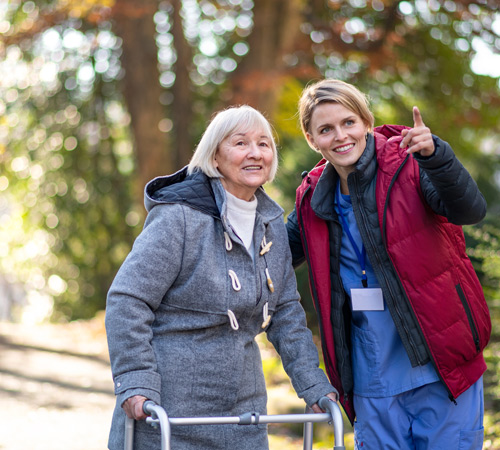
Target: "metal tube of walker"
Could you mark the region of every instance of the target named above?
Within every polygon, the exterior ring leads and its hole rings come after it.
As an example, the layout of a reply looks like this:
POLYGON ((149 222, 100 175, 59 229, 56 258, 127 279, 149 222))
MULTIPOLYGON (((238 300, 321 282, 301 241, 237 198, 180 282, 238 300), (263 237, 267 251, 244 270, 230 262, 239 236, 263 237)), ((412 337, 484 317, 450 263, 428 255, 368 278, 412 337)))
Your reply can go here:
MULTIPOLYGON (((303 450, 312 450, 313 446, 313 440, 314 426, 312 422, 304 422, 303 431, 303 450)), ((308 414, 312 413, 312 407, 311 409, 308 405, 305 410, 306 414, 308 414)))
MULTIPOLYGON (((159 422, 161 430, 161 450, 171 450, 170 444, 171 430, 169 419, 165 411, 161 406, 156 405, 153 401, 149 400, 144 403, 143 408, 144 412, 151 416, 146 419, 146 423, 156 427, 159 422)), ((134 446, 134 434, 135 420, 128 417, 125 417, 125 424, 124 450, 133 450, 134 446)))
POLYGON ((124 446, 124 450, 133 450, 134 432, 135 420, 128 417, 126 417, 125 420, 125 431, 124 446))
POLYGON ((153 422, 159 422, 161 431, 161 450, 171 450, 170 444, 171 432, 171 428, 169 419, 164 409, 160 406, 149 400, 144 403, 143 407, 144 413, 152 415, 146 419, 146 422, 151 424, 153 422))
POLYGON ((228 424, 251 425, 277 423, 298 423, 313 422, 311 423, 327 422, 331 421, 331 414, 329 413, 311 414, 292 414, 270 415, 253 415, 248 419, 248 423, 242 423, 242 416, 198 417, 169 418, 169 423, 174 426, 193 425, 207 425, 228 424))
MULTIPOLYGON (((304 423, 304 450, 312 450, 313 440, 313 423, 326 421, 333 422, 334 430, 334 450, 345 450, 343 430, 343 418, 338 404, 326 397, 322 397, 318 402, 319 406, 328 413, 310 414, 311 413, 302 414, 284 414, 286 415, 256 416, 252 415, 250 420, 245 424, 270 423, 304 423)), ((227 417, 169 418, 167 414, 163 408, 149 400, 144 403, 143 408, 144 412, 151 416, 146 419, 146 423, 153 426, 160 426, 161 432, 161 450, 171 450, 170 442, 171 436, 171 425, 230 424, 240 424, 243 416, 227 417)), ((124 450, 133 450, 134 432, 135 421, 126 417, 125 428, 125 441, 124 450)))
POLYGON ((324 410, 328 411, 331 415, 333 421, 334 431, 334 450, 345 450, 344 441, 343 419, 342 414, 340 408, 337 403, 333 401, 326 397, 322 397, 318 403, 320 407, 324 410))

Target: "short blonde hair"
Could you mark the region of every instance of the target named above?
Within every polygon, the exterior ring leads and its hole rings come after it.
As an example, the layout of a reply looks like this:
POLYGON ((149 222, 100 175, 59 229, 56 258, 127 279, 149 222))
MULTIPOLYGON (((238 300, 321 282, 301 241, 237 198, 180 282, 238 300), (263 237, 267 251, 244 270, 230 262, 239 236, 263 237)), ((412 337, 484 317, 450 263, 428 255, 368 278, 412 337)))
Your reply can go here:
POLYGON ((277 171, 278 165, 278 155, 273 130, 269 122, 262 113, 247 105, 233 106, 219 112, 215 115, 206 129, 192 157, 188 166, 188 173, 191 173, 198 169, 205 173, 208 177, 219 178, 223 177, 215 165, 215 155, 220 144, 225 138, 238 131, 246 132, 250 129, 256 127, 262 128, 269 137, 273 153, 273 159, 268 181, 269 182, 273 181, 277 171))
POLYGON ((300 124, 305 137, 310 131, 310 123, 315 107, 320 104, 326 102, 338 103, 345 107, 359 116, 363 122, 368 127, 368 131, 372 131, 374 124, 374 117, 370 109, 368 97, 354 86, 341 80, 331 79, 325 79, 307 86, 304 90, 299 101, 299 108, 300 124))

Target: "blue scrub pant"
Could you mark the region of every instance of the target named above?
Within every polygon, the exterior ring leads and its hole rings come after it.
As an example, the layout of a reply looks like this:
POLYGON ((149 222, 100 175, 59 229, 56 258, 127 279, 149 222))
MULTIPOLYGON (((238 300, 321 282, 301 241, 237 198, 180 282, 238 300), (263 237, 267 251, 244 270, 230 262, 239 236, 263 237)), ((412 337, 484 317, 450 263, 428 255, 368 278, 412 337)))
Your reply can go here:
POLYGON ((441 382, 432 383, 392 397, 374 398, 354 396, 354 404, 357 416, 354 426, 355 450, 424 450, 481 450, 484 438, 483 417, 484 413, 483 394, 483 377, 456 399, 456 405, 449 399, 447 391, 441 382))

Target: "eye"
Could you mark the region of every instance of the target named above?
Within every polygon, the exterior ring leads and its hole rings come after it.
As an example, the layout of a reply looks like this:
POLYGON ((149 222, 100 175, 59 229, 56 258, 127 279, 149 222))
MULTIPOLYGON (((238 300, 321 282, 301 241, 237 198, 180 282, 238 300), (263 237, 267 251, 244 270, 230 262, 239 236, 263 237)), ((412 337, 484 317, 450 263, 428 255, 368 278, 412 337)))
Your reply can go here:
POLYGON ((353 119, 349 119, 344 123, 348 126, 351 126, 355 124, 355 121, 353 119))
POLYGON ((320 130, 320 134, 324 134, 327 133, 332 129, 329 127, 325 127, 320 130))
POLYGON ((268 147, 269 147, 269 143, 267 141, 263 141, 259 143, 259 146, 268 147))

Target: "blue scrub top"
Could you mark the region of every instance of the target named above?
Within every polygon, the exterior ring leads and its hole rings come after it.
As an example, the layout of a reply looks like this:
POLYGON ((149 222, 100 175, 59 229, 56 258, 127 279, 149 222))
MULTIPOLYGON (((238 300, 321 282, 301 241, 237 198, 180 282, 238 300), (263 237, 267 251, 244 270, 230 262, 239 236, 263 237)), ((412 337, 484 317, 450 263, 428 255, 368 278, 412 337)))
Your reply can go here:
MULTIPOLYGON (((431 362, 423 366, 412 367, 389 311, 384 300, 384 311, 352 311, 352 321, 351 334, 352 366, 354 378, 354 394, 367 397, 385 397, 392 396, 440 380, 431 362)), ((360 261, 343 226, 340 261, 340 273, 344 288, 350 299, 350 289, 355 288, 362 288, 360 261)), ((341 195, 340 202, 343 214, 353 239, 359 251, 362 247, 362 241, 355 218, 351 201, 349 195, 341 195)), ((367 278, 368 288, 380 288, 368 257, 366 257, 365 267, 367 278)), ((335 202, 335 210, 339 213, 338 206, 335 202)))

